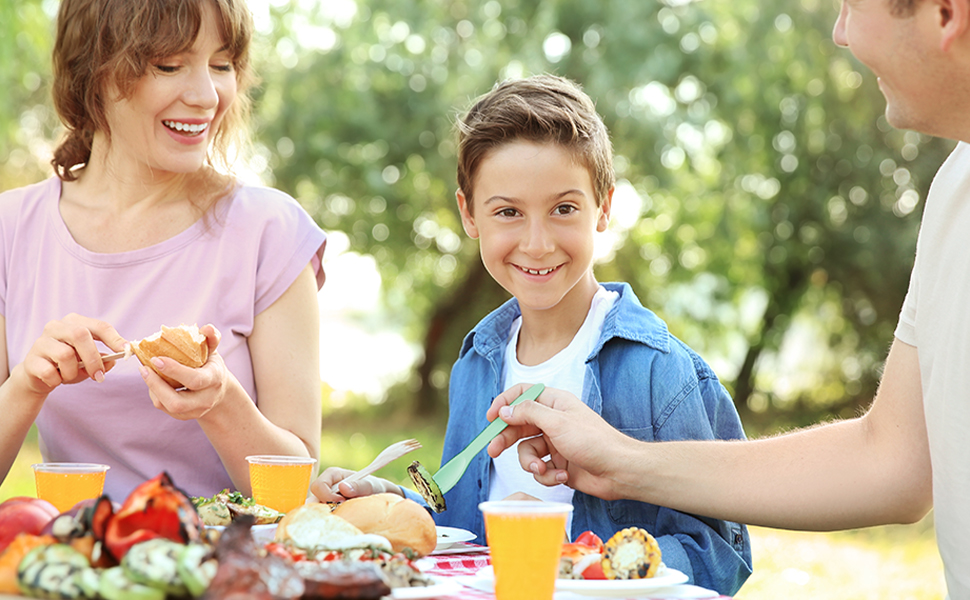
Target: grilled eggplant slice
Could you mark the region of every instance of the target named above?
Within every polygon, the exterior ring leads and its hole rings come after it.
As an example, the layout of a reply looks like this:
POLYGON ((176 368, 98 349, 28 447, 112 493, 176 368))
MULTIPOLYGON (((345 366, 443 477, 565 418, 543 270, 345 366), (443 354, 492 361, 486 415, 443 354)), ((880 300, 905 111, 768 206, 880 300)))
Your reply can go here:
POLYGON ((37 598, 54 599, 76 599, 85 597, 75 578, 75 574, 80 570, 90 568, 88 558, 67 544, 52 544, 37 547, 28 552, 19 563, 17 574, 18 586, 24 595, 37 598))
POLYGON ((444 497, 429 471, 418 461, 413 461, 407 469, 409 475, 415 488, 421 495, 427 503, 436 513, 440 513, 446 510, 446 506, 444 497))
POLYGON ((127 577, 133 581, 147 586, 159 589, 168 594, 179 596, 187 594, 188 590, 178 574, 178 568, 179 557, 185 545, 163 538, 154 538, 131 547, 121 563, 127 577))

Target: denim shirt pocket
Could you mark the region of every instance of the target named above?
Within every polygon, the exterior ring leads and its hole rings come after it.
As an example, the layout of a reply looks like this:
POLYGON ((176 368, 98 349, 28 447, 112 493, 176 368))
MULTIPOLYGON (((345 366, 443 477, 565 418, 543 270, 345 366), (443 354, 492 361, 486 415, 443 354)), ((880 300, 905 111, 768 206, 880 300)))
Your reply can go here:
MULTIPOLYGON (((634 500, 622 500, 605 501, 606 509, 611 521, 621 526, 638 526, 642 527, 646 524, 652 523, 656 520, 658 507, 654 505, 634 500)), ((645 441, 654 440, 654 431, 652 427, 641 427, 639 428, 622 428, 618 430, 625 435, 640 440, 645 441)))

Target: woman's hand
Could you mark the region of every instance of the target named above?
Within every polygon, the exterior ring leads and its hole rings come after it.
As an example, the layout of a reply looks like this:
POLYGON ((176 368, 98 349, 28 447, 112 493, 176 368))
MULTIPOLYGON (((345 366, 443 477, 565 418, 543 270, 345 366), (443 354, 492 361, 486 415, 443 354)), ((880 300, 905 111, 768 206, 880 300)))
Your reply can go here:
POLYGON ((24 359, 22 366, 29 392, 45 397, 60 384, 71 384, 90 379, 100 382, 104 380, 104 374, 115 366, 115 361, 103 361, 96 341, 100 341, 113 351, 122 351, 127 341, 110 325, 106 322, 71 313, 59 321, 51 321, 45 325, 42 335, 36 340, 24 359))
POLYGON ((387 480, 378 477, 368 476, 360 480, 348 484, 342 481, 356 471, 335 467, 329 467, 311 483, 310 489, 314 496, 322 502, 341 502, 347 499, 381 493, 394 493, 398 495, 403 495, 399 486, 387 480), (339 493, 333 491, 334 486, 339 486, 339 493))
POLYGON ((207 362, 198 368, 192 368, 181 364, 175 360, 167 357, 155 357, 151 359, 154 367, 167 376, 181 383, 184 387, 176 389, 169 385, 156 373, 144 365, 140 367, 141 375, 148 385, 150 396, 155 407, 179 420, 200 419, 219 405, 225 396, 228 381, 231 376, 222 358, 216 350, 221 340, 221 334, 213 325, 209 324, 200 328, 200 332, 205 335, 208 348, 207 362))

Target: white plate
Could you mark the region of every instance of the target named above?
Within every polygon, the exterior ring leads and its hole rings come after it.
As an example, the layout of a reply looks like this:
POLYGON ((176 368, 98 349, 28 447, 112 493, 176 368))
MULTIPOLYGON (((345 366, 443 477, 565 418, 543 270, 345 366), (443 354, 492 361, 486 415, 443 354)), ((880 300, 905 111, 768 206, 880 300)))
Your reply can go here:
MULTIPOLYGON (((254 525, 251 529, 252 535, 257 544, 264 544, 273 541, 277 525, 275 524, 254 525)), ((221 531, 226 528, 223 526, 212 526, 206 525, 205 528, 221 531)))
MULTIPOLYGON (((619 580, 579 580, 557 579, 555 590, 583 595, 602 597, 630 598, 650 593, 655 590, 685 583, 689 579, 687 575, 677 570, 662 565, 654 577, 647 579, 619 580)), ((491 566, 484 568, 477 573, 477 577, 483 578, 491 582, 494 578, 491 566)))
POLYGON ((450 527, 437 526, 437 543, 435 552, 447 549, 457 543, 474 540, 477 536, 472 532, 462 529, 450 527))
POLYGON ((458 593, 462 587, 460 583, 452 579, 432 576, 433 585, 427 586, 393 588, 389 598, 396 600, 415 600, 436 598, 442 596, 458 593))
POLYGON ((618 597, 625 598, 648 593, 657 589, 685 583, 689 579, 687 575, 675 569, 662 566, 654 577, 647 579, 615 580, 579 580, 557 579, 555 591, 566 591, 582 595, 605 597, 618 597))

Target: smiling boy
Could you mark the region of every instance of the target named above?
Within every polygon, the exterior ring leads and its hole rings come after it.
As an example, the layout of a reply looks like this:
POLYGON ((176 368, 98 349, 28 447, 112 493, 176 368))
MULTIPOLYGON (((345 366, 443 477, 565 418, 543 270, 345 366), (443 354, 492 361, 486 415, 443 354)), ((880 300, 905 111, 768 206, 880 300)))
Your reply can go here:
MULTIPOLYGON (((532 382, 569 390, 616 427, 639 440, 738 439, 745 436, 731 399, 707 363, 668 332, 664 322, 642 306, 627 283, 598 283, 593 272, 594 237, 608 227, 614 184, 611 144, 605 127, 589 97, 572 81, 544 75, 501 83, 477 101, 459 123, 458 205, 466 234, 479 241, 482 260, 490 275, 514 297, 482 320, 466 337, 451 376, 449 421, 441 463, 456 455, 487 424, 485 413, 495 396, 517 383, 532 382)), ((573 539, 588 529, 605 539, 626 526, 641 526, 657 537, 666 564, 689 575, 692 582, 728 594, 736 592, 751 572, 751 555, 745 526, 708 519, 641 502, 597 498, 564 486, 543 487, 520 468, 514 449, 493 459, 479 453, 457 485, 445 496, 449 510, 438 516, 438 524, 468 528, 484 539, 482 520, 477 508, 480 501, 529 496, 574 505, 569 531, 573 539)))

